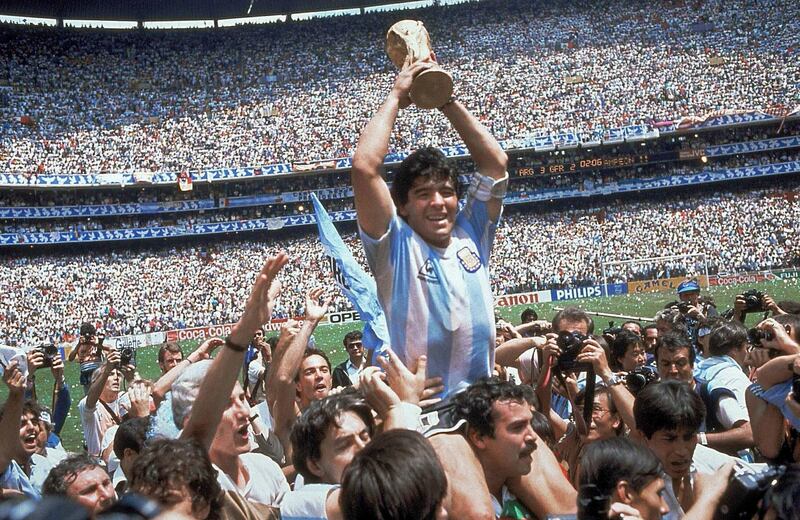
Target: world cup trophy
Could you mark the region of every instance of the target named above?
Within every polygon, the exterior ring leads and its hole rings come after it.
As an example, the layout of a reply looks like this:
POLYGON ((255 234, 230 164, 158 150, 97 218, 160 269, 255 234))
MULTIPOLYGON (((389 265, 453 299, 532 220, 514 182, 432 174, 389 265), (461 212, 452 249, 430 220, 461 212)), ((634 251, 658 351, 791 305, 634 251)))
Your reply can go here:
MULTIPOLYGON (((421 21, 409 20, 403 20, 394 24, 387 33, 386 48, 387 54, 395 66, 401 70, 408 55, 413 63, 428 58, 432 53, 429 34, 421 21)), ((451 98, 453 90, 453 80, 451 75, 437 66, 421 72, 414 79, 409 94, 412 102, 418 107, 424 109, 431 109, 440 107, 447 103, 451 98)))

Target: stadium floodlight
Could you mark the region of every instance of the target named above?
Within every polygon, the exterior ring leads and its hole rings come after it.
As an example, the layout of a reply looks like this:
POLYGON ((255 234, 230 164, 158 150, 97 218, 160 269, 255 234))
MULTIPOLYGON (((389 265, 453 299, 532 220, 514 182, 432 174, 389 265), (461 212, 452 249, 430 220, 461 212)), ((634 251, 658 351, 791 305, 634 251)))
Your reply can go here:
POLYGON ((709 287, 708 262, 706 253, 691 253, 653 257, 647 257, 624 260, 607 261, 601 260, 601 264, 604 296, 608 296, 607 284, 612 282, 609 277, 626 282, 635 280, 644 273, 653 273, 644 278, 648 280, 654 280, 671 278, 674 271, 684 272, 687 278, 697 277, 701 286, 709 287))

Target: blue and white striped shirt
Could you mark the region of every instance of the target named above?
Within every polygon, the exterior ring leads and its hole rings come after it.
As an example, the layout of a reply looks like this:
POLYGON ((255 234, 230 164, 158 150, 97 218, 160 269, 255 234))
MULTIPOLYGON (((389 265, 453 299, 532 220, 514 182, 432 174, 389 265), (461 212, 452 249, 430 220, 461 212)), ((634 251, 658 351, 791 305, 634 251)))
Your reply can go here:
POLYGON ((490 287, 488 265, 497 223, 489 220, 486 203, 469 197, 457 216, 450 244, 444 249, 431 246, 402 219, 395 214, 385 235, 376 240, 360 232, 368 262, 375 277, 380 301, 386 316, 392 349, 408 364, 423 354, 428 356, 428 377, 441 376, 444 382, 443 399, 459 391, 478 379, 490 375, 493 367, 495 333, 493 299, 490 287))

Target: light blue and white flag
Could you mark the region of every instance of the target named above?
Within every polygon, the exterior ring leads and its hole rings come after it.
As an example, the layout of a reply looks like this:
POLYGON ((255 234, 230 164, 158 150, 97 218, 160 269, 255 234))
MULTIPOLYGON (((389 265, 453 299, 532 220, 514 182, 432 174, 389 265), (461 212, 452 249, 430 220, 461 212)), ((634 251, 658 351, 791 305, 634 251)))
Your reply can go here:
POLYGON ((331 218, 314 193, 311 197, 315 212, 320 239, 327 256, 336 281, 343 293, 355 307, 365 324, 362 341, 366 349, 378 354, 389 348, 389 336, 385 316, 378 300, 376 284, 373 278, 364 271, 354 258, 351 251, 343 241, 333 224, 331 218))

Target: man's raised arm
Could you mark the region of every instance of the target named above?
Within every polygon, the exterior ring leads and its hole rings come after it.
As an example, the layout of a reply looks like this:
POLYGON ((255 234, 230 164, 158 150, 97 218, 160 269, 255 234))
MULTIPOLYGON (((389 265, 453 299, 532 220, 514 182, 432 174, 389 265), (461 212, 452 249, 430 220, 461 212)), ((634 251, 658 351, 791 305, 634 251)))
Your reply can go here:
POLYGON ((358 223, 361 229, 369 236, 376 239, 384 235, 388 229, 389 223, 393 214, 393 202, 388 188, 381 175, 381 169, 388 150, 390 136, 400 108, 405 108, 410 104, 409 91, 414 77, 421 72, 433 66, 433 62, 417 62, 412 64, 408 60, 397 78, 393 88, 383 103, 362 132, 352 161, 351 178, 358 223))
MULTIPOLYGON (((479 173, 497 180, 504 179, 506 175, 507 161, 507 155, 496 140, 489 132, 487 128, 458 101, 452 101, 444 105, 441 109, 442 113, 447 117, 467 147, 479 173)), ((487 203, 490 218, 495 221, 499 216, 502 205, 502 198, 492 197, 487 203)))
POLYGON ((279 271, 288 261, 286 254, 282 252, 267 260, 257 277, 241 317, 233 329, 224 347, 214 360, 201 384, 186 426, 180 437, 184 439, 195 439, 208 450, 212 442, 223 413, 227 406, 239 372, 243 364, 246 348, 252 339, 256 330, 270 320, 275 300, 280 291, 280 283, 275 279, 279 271))

